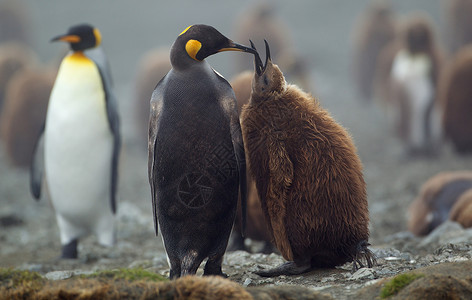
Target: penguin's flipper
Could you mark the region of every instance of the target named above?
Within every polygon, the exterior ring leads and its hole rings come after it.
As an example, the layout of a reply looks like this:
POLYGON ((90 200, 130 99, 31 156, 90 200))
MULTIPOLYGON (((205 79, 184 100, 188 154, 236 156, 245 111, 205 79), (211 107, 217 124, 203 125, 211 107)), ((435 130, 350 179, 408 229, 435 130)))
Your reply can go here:
POLYGON ((113 137, 113 147, 111 171, 111 186, 110 199, 111 209, 114 214, 116 213, 116 194, 118 179, 118 163, 121 144, 120 123, 117 104, 117 100, 111 88, 111 77, 105 56, 104 56, 103 52, 94 52, 90 50, 85 54, 95 62, 99 70, 105 94, 107 114, 108 120, 113 137))
POLYGON ((148 176, 151 189, 152 203, 153 217, 155 232, 156 236, 158 233, 157 202, 156 188, 155 177, 154 165, 155 153, 155 149, 157 137, 158 124, 159 116, 161 112, 163 104, 163 88, 164 84, 160 84, 166 79, 167 76, 164 76, 158 84, 152 94, 150 102, 149 132, 148 141, 148 176))
POLYGON ((41 190, 42 180, 44 169, 44 131, 45 127, 43 123, 41 128, 39 137, 34 148, 33 156, 30 168, 30 190, 33 196, 37 200, 39 200, 41 195, 41 190))
MULTIPOLYGON (((246 229, 247 207, 247 192, 246 169, 246 164, 244 144, 237 108, 237 103, 233 91, 232 93, 232 97, 224 97, 219 101, 222 101, 221 106, 225 111, 227 116, 229 116, 230 122, 231 137, 238 167, 239 175, 239 180, 241 208, 241 234, 244 238, 246 229)), ((231 87, 222 76, 215 71, 215 73, 223 79, 228 85, 232 92, 231 87)))
POLYGON ((241 209, 241 236, 245 237, 246 228, 247 210, 247 188, 246 169, 246 165, 244 145, 242 135, 241 127, 240 126, 239 119, 236 115, 235 121, 231 121, 231 135, 234 149, 238 166, 239 172, 239 178, 241 209))
POLYGON ((103 47, 99 46, 94 48, 88 49, 85 52, 86 56, 93 60, 100 70, 101 74, 107 81, 110 85, 111 88, 113 86, 113 82, 111 74, 110 66, 104 51, 103 52, 103 47))

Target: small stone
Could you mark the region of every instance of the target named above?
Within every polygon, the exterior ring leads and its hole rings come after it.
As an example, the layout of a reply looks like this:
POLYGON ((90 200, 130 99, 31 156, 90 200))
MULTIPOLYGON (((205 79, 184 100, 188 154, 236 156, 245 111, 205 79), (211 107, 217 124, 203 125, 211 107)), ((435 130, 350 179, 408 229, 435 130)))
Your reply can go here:
POLYGON ((370 279, 374 279, 374 272, 372 269, 368 268, 362 268, 360 269, 350 276, 349 280, 370 279))
POLYGON ((72 277, 73 273, 72 271, 53 271, 45 274, 45 277, 49 280, 63 280, 72 277))
POLYGON ((244 282, 243 281, 243 286, 246 287, 247 287, 252 283, 252 279, 250 278, 246 278, 244 282))

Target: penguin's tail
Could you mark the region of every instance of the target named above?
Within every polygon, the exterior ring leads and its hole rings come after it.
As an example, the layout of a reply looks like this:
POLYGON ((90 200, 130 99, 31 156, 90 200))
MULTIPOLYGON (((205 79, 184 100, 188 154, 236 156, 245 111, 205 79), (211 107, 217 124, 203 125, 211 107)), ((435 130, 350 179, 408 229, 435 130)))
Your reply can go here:
POLYGON ((181 260, 181 272, 180 277, 182 277, 188 275, 192 275, 196 274, 196 272, 201 262, 201 259, 199 262, 198 258, 198 254, 197 251, 193 250, 189 250, 181 260))

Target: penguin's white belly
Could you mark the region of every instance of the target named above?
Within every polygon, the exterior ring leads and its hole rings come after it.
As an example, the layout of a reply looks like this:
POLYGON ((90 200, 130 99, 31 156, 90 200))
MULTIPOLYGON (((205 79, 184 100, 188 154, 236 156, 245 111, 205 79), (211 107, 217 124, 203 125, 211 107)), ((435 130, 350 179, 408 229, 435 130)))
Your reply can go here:
POLYGON ((63 241, 78 237, 91 231, 97 231, 99 226, 113 228, 113 216, 110 205, 110 191, 113 139, 107 119, 105 98, 99 73, 94 65, 81 67, 76 66, 71 71, 66 60, 61 67, 52 92, 48 109, 45 133, 45 170, 52 203, 59 220, 68 224, 61 229, 61 237, 63 241))

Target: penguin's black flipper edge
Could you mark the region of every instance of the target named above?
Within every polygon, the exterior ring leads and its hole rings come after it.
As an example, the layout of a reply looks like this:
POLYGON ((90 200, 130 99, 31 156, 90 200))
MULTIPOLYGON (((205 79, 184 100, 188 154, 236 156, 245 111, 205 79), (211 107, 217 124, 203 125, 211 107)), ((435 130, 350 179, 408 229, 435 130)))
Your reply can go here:
POLYGON ((100 51, 96 53, 91 51, 87 51, 87 56, 94 61, 97 66, 100 73, 105 94, 107 115, 109 124, 113 137, 113 147, 111 171, 110 198, 110 203, 113 214, 115 214, 117 206, 116 201, 116 197, 118 181, 118 164, 121 145, 120 122, 117 104, 117 100, 111 88, 111 75, 107 67, 107 63, 102 52, 100 51), (97 54, 101 55, 104 57, 97 56, 97 54))
POLYGON ((162 84, 161 84, 167 76, 165 76, 157 85, 151 97, 150 104, 149 130, 148 143, 148 176, 151 189, 152 204, 153 218, 156 237, 158 234, 158 228, 157 205, 157 199, 154 174, 155 174, 154 165, 155 153, 155 149, 157 137, 158 122, 160 113, 161 113, 163 101, 162 84))
MULTIPOLYGON (((239 175, 239 182, 241 214, 241 235, 245 237, 246 228, 247 208, 247 191, 246 170, 246 166, 245 151, 241 128, 238 114, 237 110, 236 99, 233 92, 231 97, 223 98, 222 102, 226 102, 221 106, 226 110, 226 114, 229 116, 230 122, 230 128, 232 141, 238 167, 239 175)), ((215 73, 219 76, 224 80, 224 78, 216 72, 215 73)), ((232 92, 231 86, 225 81, 231 90, 232 92)))
POLYGON ((45 127, 44 123, 41 127, 40 134, 34 148, 33 157, 30 168, 30 190, 33 196, 37 200, 39 200, 41 196, 41 190, 42 180, 44 169, 44 131, 45 127))
POLYGON ((231 124, 232 139, 239 171, 240 202, 241 208, 241 236, 245 237, 246 230, 247 208, 247 188, 246 169, 246 165, 244 145, 242 135, 239 119, 237 119, 237 124, 231 124))

